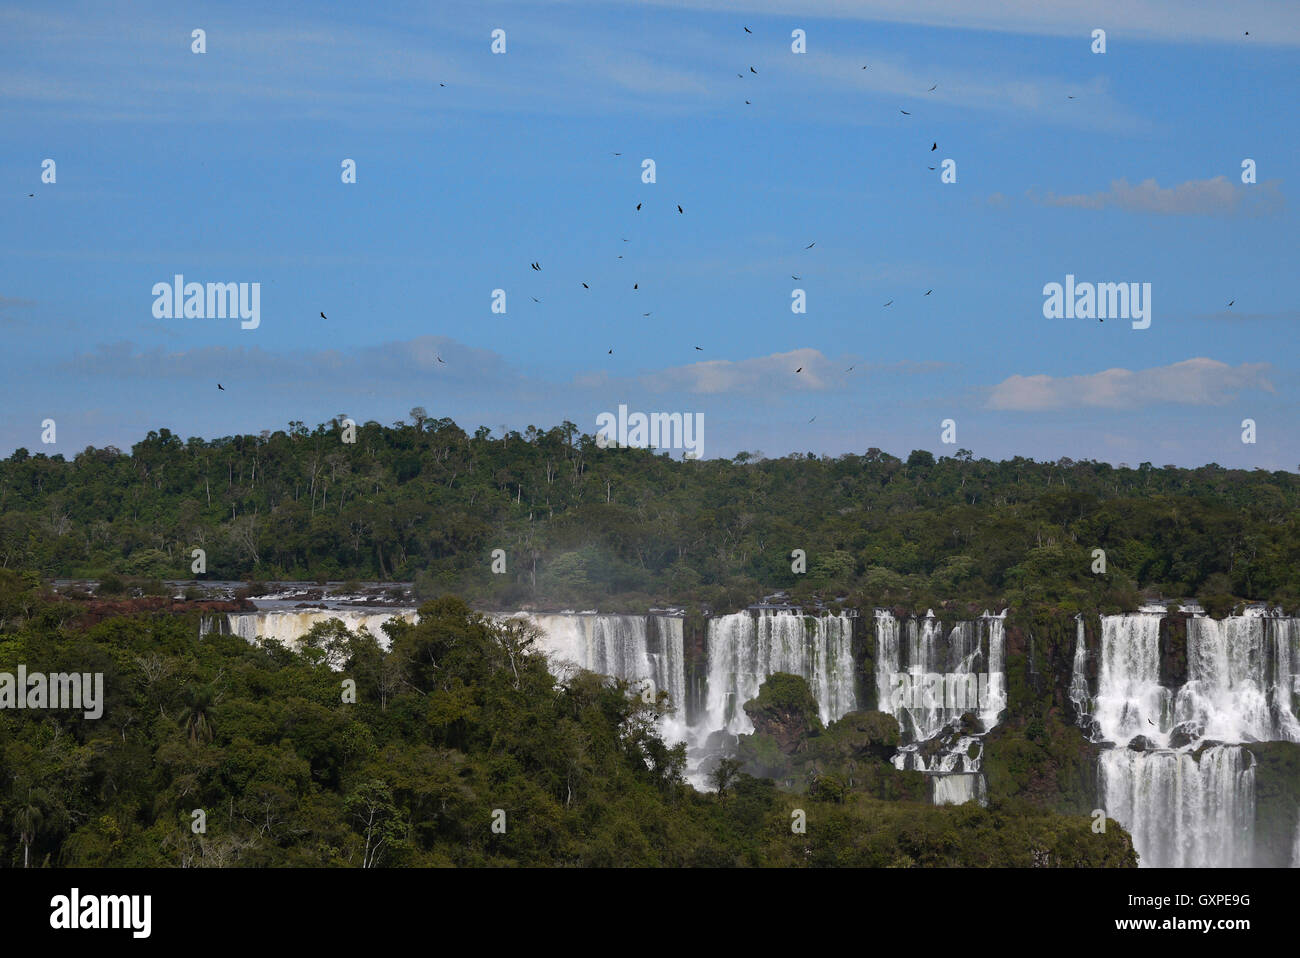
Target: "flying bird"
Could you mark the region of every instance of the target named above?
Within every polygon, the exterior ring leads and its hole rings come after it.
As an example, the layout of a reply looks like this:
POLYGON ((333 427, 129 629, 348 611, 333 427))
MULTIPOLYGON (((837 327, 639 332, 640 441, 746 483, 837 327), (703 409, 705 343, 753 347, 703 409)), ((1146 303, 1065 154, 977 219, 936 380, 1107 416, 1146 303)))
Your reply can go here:
POLYGON ((923 295, 927 296, 931 294, 933 290, 931 289, 932 290, 927 290, 925 294, 923 295))
POLYGON ((801 373, 802 371, 802 367, 798 367, 795 372, 797 373, 801 373))
POLYGON ((1235 302, 1235 298, 1227 304, 1227 307, 1231 307, 1235 302))
POLYGON ((638 284, 636 283, 634 283, 634 290, 637 290, 638 288, 638 284))
POLYGON ((327 319, 327 318, 323 312, 322 310, 320 313, 321 318, 323 319, 327 319))
POLYGON ((651 312, 645 312, 647 313, 643 313, 643 317, 649 317, 651 314, 651 312))
POLYGON ((864 70, 868 68, 868 67, 869 66, 865 65, 861 68, 864 70))
POLYGON ((611 154, 615 156, 620 156, 623 154, 620 152, 615 152, 611 154))
POLYGON ((744 31, 748 34, 752 34, 752 31, 747 27, 743 27, 744 31))
POLYGON ((850 366, 846 371, 846 372, 853 371, 853 369, 856 367, 854 366, 850 366))
POLYGON ((444 87, 447 85, 444 83, 440 82, 440 87, 444 87))
POLYGON ((445 364, 445 362, 439 357, 435 354, 435 358, 439 364, 445 364))
POLYGON ((608 354, 612 355, 613 349, 612 351, 612 348, 608 350, 608 354))
POLYGON ((677 205, 677 209, 680 215, 681 214, 685 212, 681 206, 681 205, 677 205))
POLYGON ((932 146, 931 152, 936 151, 937 149, 937 142, 934 142, 932 146))
POLYGON ((534 297, 532 297, 533 301, 536 302, 540 302, 540 300, 538 298, 534 297))
POLYGON ((910 115, 913 115, 907 111, 903 110, 900 107, 900 113, 910 116, 910 115))
POLYGON ((28 196, 30 198, 34 198, 34 193, 29 193, 28 196))
POLYGON ((1154 726, 1154 722, 1151 719, 1147 718, 1148 724, 1149 724, 1154 726))
POLYGON ((752 105, 751 102, 752 101, 746 100, 745 101, 746 105, 752 105))
POLYGON ((540 267, 539 263, 535 262, 531 264, 530 264, 533 269, 537 271, 540 271, 540 267))
POLYGON ((695 345, 695 350, 700 351, 702 351, 702 347, 696 346, 695 345))
POLYGON ((1075 99, 1076 97, 1072 95, 1067 95, 1067 99, 1075 99))
POLYGON ((936 88, 937 90, 937 83, 931 87, 927 92, 933 92, 936 88))
POLYGON ((815 420, 816 416, 814 416, 808 421, 810 424, 815 420))
POLYGON ((219 383, 218 382, 217 387, 219 390, 224 391, 224 387, 219 383))
POLYGON ((589 287, 587 283, 583 282, 582 285, 584 289, 589 289, 589 287))
POLYGON ((935 167, 931 166, 927 169, 932 171, 936 169, 935 167))
POLYGON ((893 300, 892 299, 885 304, 884 303, 884 307, 888 307, 888 306, 892 305, 893 300))
POLYGON ((792 279, 796 281, 801 281, 801 278, 793 274, 791 274, 792 279))
POLYGON ((635 210, 639 211, 641 210, 642 204, 638 203, 635 210))
POLYGON ((805 249, 809 249, 813 248, 814 245, 815 247, 815 240, 814 242, 809 244, 805 249))
POLYGON ((751 73, 757 74, 756 73, 758 72, 751 66, 749 69, 751 73))

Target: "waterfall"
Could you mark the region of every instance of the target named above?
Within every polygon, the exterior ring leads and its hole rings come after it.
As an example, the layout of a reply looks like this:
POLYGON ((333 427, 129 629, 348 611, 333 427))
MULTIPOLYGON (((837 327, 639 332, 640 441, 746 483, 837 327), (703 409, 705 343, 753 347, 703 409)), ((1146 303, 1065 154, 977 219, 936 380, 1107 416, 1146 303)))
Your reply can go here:
POLYGON ((1294 676, 1300 673, 1300 653, 1294 619, 1255 615, 1214 620, 1200 614, 1186 620, 1187 682, 1174 690, 1159 683, 1161 613, 1103 616, 1098 689, 1093 705, 1097 740, 1111 745, 1099 758, 1100 791, 1108 814, 1129 829, 1143 865, 1185 867, 1250 865, 1254 853, 1255 787, 1254 756, 1239 743, 1276 740, 1300 742, 1300 722, 1296 714, 1294 676))
POLYGON ((275 640, 292 649, 298 649, 307 633, 315 626, 333 619, 340 619, 347 629, 354 632, 366 628, 384 649, 388 648, 389 640, 381 626, 395 619, 413 623, 417 617, 413 610, 402 610, 390 612, 350 609, 307 610, 242 612, 205 616, 200 622, 200 635, 214 633, 236 635, 252 643, 267 640, 275 640))
POLYGON ((1104 751, 1100 757, 1101 791, 1107 815, 1120 822, 1129 831, 1144 867, 1243 867, 1251 865, 1255 811, 1253 755, 1239 746, 1216 745, 1201 749, 1199 756, 1192 750, 1141 752, 1120 748, 1104 751))
POLYGON ((1104 740, 1124 745, 1139 734, 1160 745, 1167 744, 1172 715, 1170 691, 1159 685, 1159 636, 1162 614, 1139 613, 1128 615, 1103 616, 1097 695, 1092 706, 1104 740))
POLYGON ((890 611, 876 611, 876 681, 878 708, 893 715, 899 721, 904 743, 892 760, 896 767, 932 773, 932 798, 937 804, 972 799, 985 801, 984 782, 981 772, 982 736, 996 724, 1005 704, 1005 615, 994 616, 987 614, 975 621, 959 621, 948 630, 932 613, 900 623, 890 611), (968 712, 978 718, 979 730, 958 728, 968 712), (924 750, 932 756, 927 760, 919 744, 939 739, 939 747, 924 750), (953 778, 952 784, 944 784, 942 779, 953 778))
POLYGON ((1295 620, 1256 616, 1227 618, 1219 621, 1199 616, 1187 621, 1188 680, 1179 690, 1174 703, 1174 723, 1192 723, 1202 729, 1201 737, 1230 742, 1267 741, 1274 740, 1300 742, 1300 725, 1293 706, 1293 676, 1300 674, 1300 646, 1296 643, 1295 620))
POLYGON ((521 614, 516 615, 537 625, 542 633, 541 648, 555 665, 576 667, 635 682, 650 682, 653 693, 668 691, 671 706, 680 712, 665 729, 683 727, 686 696, 682 622, 681 617, 584 614, 521 614))
POLYGON ((1086 673, 1087 653, 1084 622, 1081 615, 1076 620, 1076 640, 1069 691, 1069 698, 1075 708, 1076 722, 1081 725, 1085 724, 1094 709, 1086 673))
POLYGON ((987 800, 985 779, 982 774, 957 774, 930 776, 932 803, 936 805, 955 804, 963 804, 970 801, 976 801, 984 805, 987 800))
POLYGON ((705 733, 723 729, 734 734, 750 734, 755 730, 742 706, 757 697, 762 682, 775 672, 793 673, 806 679, 818 704, 819 716, 824 723, 836 720, 857 707, 853 688, 852 617, 845 615, 805 616, 792 610, 757 610, 716 617, 708 622, 708 682, 703 727, 705 733))

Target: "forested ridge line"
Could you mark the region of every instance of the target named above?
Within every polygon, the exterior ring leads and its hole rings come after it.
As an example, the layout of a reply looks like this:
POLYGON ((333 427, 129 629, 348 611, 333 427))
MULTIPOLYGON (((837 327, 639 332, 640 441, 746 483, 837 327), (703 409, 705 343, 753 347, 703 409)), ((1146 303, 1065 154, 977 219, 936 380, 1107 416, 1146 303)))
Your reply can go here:
POLYGON ((860 455, 763 457, 743 452, 730 460, 681 461, 649 450, 601 447, 572 423, 492 437, 484 426, 470 436, 449 419, 430 419, 416 408, 410 422, 357 424, 354 442, 345 442, 344 416, 310 430, 301 422, 263 434, 183 440, 166 429, 151 432, 129 452, 91 446, 69 459, 19 450, 0 463, 0 568, 35 570, 44 576, 190 578, 192 549, 204 549, 209 579, 413 579, 421 596, 458 593, 479 607, 594 605, 642 610, 655 602, 736 609, 777 588, 799 599, 817 594, 860 607, 904 601, 916 608, 952 601, 1023 606, 1045 602, 1069 608, 1130 608, 1142 597, 1203 597, 1221 606, 1234 597, 1300 608, 1300 479, 1296 473, 1140 465, 1123 469, 1096 461, 977 460, 967 449, 939 458, 918 449, 903 460, 873 448, 860 455), (807 553, 806 575, 791 571, 795 548, 807 553), (504 551, 506 574, 492 574, 494 549, 504 551), (1105 573, 1095 572, 1097 548, 1105 552, 1105 573))

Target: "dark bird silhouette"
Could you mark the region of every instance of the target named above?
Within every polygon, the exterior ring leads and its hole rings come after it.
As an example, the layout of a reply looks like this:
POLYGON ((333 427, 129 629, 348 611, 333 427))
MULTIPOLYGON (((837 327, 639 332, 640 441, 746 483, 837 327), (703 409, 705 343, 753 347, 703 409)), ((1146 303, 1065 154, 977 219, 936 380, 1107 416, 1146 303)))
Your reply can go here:
POLYGON ((683 207, 682 209, 681 205, 677 205, 677 210, 679 214, 683 214, 684 212, 683 207))
POLYGON ((642 207, 642 203, 638 203, 636 207, 636 211, 640 211, 642 207))
POLYGON ((440 87, 444 87, 447 85, 444 83, 440 82, 440 87))
POLYGON ((801 373, 802 371, 802 367, 798 367, 795 372, 797 373, 801 373))
POLYGON ((854 366, 850 366, 846 371, 846 372, 853 371, 853 369, 856 367, 854 366))
POLYGON ((34 198, 34 193, 30 193, 28 194, 27 194, 29 198, 34 198))
POLYGON ((792 279, 796 281, 801 281, 801 278, 793 274, 791 274, 792 279))
POLYGON ((931 166, 927 169, 932 171, 936 169, 935 167, 931 166))
POLYGON ((750 69, 749 67, 750 72, 755 74, 757 73, 756 69, 751 66, 750 69))
POLYGON ((322 310, 320 313, 321 318, 323 319, 327 319, 327 318, 323 312, 322 310))
POLYGON ((541 268, 539 263, 535 262, 530 264, 533 269, 539 272, 541 268))
POLYGON ((936 88, 937 90, 937 83, 930 88, 927 92, 933 92, 936 88))
POLYGON ((217 387, 219 390, 224 391, 224 387, 219 383, 218 382, 217 387))
POLYGON ((638 288, 638 284, 636 283, 634 283, 634 290, 637 290, 638 288))
POLYGON ((931 150, 932 152, 937 150, 937 142, 934 142, 931 150))
POLYGON ((740 73, 737 74, 738 78, 744 78, 744 74, 740 73))
POLYGON ((702 347, 696 346, 695 345, 695 350, 700 351, 702 351, 702 347))
POLYGON ((745 101, 746 105, 752 105, 751 102, 752 101, 746 100, 745 101))
POLYGON ((445 364, 445 362, 439 357, 435 354, 435 358, 439 364, 445 364))
POLYGON ((884 303, 884 307, 888 307, 888 306, 892 305, 893 300, 892 299, 885 304, 884 303))
POLYGON ((612 348, 608 350, 608 354, 612 355, 613 349, 612 351, 612 348))
POLYGON ((814 242, 809 244, 805 249, 809 249, 813 248, 814 245, 815 247, 815 240, 814 242))
POLYGON ((630 241, 626 238, 621 238, 624 243, 628 242, 630 241))
POLYGON ((808 422, 810 424, 815 420, 816 416, 815 416, 811 418, 810 419, 808 422))
POLYGON ((540 302, 540 300, 538 298, 534 297, 532 297, 533 301, 536 302, 540 302))
POLYGON ((861 68, 864 70, 868 68, 868 67, 869 66, 865 65, 861 68))
POLYGON ((752 31, 747 27, 743 27, 744 31, 748 34, 752 34, 752 31))
POLYGON ((1075 99, 1076 97, 1072 95, 1067 95, 1067 99, 1075 99))
POLYGON ((907 111, 903 110, 900 107, 900 112, 904 115, 909 115, 907 116, 913 115, 907 111))
POLYGON ((647 313, 643 313, 643 317, 647 317, 651 316, 651 312, 645 312, 647 313))
POLYGON ((1231 307, 1235 302, 1235 298, 1227 304, 1227 307, 1231 307))
POLYGON ((1147 718, 1148 724, 1149 724, 1154 726, 1154 722, 1151 719, 1147 718))
POLYGON ((933 290, 931 288, 929 291, 928 289, 924 295, 927 296, 931 294, 933 290))
POLYGON ((615 156, 620 156, 623 154, 620 152, 615 152, 611 154, 615 156))
POLYGON ((583 282, 582 285, 584 289, 589 289, 589 287, 587 283, 583 282))

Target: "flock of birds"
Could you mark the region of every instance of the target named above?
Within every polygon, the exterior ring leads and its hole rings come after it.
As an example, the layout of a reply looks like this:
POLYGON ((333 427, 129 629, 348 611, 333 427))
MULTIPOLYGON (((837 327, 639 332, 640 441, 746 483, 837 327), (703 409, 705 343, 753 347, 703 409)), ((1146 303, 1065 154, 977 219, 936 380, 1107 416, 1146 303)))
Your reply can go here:
MULTIPOLYGON (((542 272, 540 261, 533 261, 529 264, 533 271, 542 272)), ((675 203, 677 214, 686 215, 683 206, 675 203)), ((937 90, 939 84, 935 83, 925 92, 932 93, 937 90)), ((752 64, 749 68, 749 74, 757 76, 758 72, 752 64)), ((929 152, 935 152, 938 148, 937 141, 933 141, 929 152)), ((642 211, 643 203, 639 201, 634 208, 636 212, 642 211)), ((753 35, 753 31, 747 25, 743 27, 745 34, 753 35)), ((905 116, 913 116, 911 112, 900 108, 899 112, 905 116)), ((580 282, 583 289, 590 290, 590 285, 586 281, 580 282)), ((810 250, 817 244, 814 240, 803 249, 810 250)), ((886 308, 893 305, 894 300, 890 299, 881 308, 886 308)), ((802 281, 800 276, 791 273, 791 278, 796 281, 802 281)), ((1224 308, 1231 308, 1235 303, 1234 297, 1224 308)), ((541 303, 540 298, 531 295, 532 302, 541 303)), ((633 283, 633 291, 639 290, 639 281, 633 283)), ((803 366, 799 366, 794 372, 800 375, 803 371, 803 366)), ((445 361, 435 354, 437 362, 445 365, 445 361)), ((613 157, 621 157, 623 152, 612 152, 613 157)), ((224 386, 218 382, 217 389, 225 392, 224 386)), ((929 289, 922 295, 930 296, 934 289, 929 289)), ((613 356, 614 351, 612 345, 606 353, 613 356)), ((328 319, 322 310, 319 314, 324 321, 328 319)), ((746 73, 737 73, 738 78, 745 79, 746 73)), ((641 315, 647 319, 653 312, 646 312, 641 315)), ((703 347, 697 345, 693 347, 697 351, 703 351, 703 347)), ((1067 95, 1067 99, 1077 99, 1076 95, 1067 95)), ((35 193, 28 193, 27 198, 35 198, 35 193)), ((852 372, 855 367, 851 365, 845 372, 852 372)), ((745 105, 752 105, 752 101, 746 98, 745 105)), ((861 66, 863 70, 868 69, 869 64, 861 66)), ((447 85, 443 82, 439 82, 440 88, 447 85)), ((937 168, 930 165, 929 170, 933 171, 937 168)), ((623 243, 630 242, 626 238, 622 238, 623 243)), ((1249 31, 1245 31, 1244 36, 1250 36, 1249 31)), ((617 259, 624 259, 621 253, 617 259)), ((815 415, 809 422, 815 420, 815 415)))

